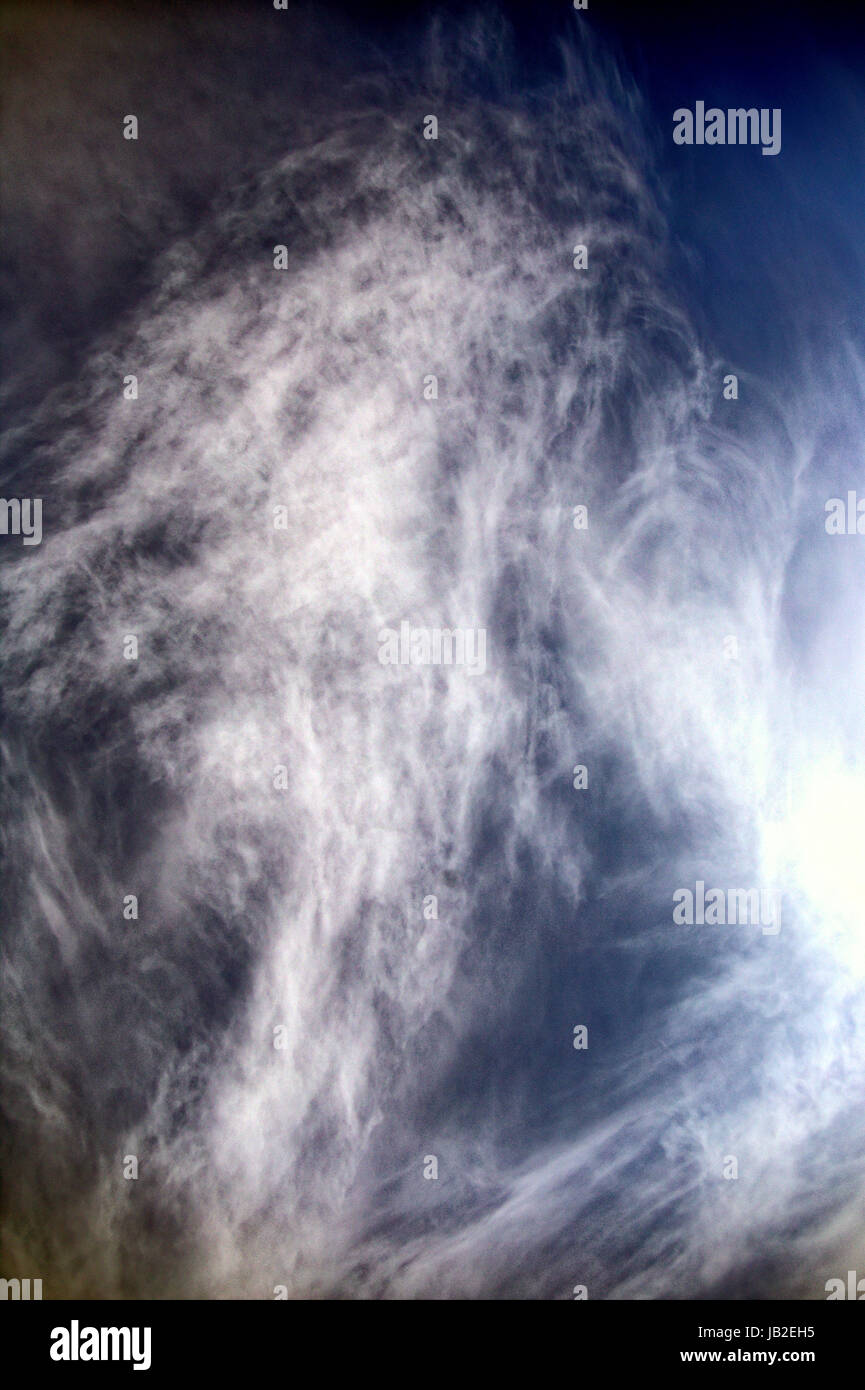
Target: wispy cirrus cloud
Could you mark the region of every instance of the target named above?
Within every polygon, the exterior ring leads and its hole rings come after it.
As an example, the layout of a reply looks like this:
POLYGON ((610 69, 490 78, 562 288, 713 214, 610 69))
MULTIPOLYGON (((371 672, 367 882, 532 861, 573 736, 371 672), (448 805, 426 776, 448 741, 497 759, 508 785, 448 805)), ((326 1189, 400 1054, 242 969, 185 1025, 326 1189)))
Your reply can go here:
MULTIPOLYGON (((358 50, 355 76, 298 115, 278 157, 278 103, 233 133, 201 131, 211 173, 229 146, 235 162, 198 224, 153 232, 150 281, 95 341, 75 388, 58 389, 8 443, 13 466, 27 448, 46 500, 42 545, 4 567, 7 844, 13 890, 4 979, 6 1108, 13 1136, 8 1247, 60 1296, 302 1296, 565 1297, 580 1283, 595 1297, 822 1296, 822 1262, 854 1239, 863 995, 846 927, 772 838, 806 806, 799 772, 840 761, 858 786, 858 666, 837 683, 838 604, 797 621, 803 550, 811 587, 843 598, 843 623, 862 632, 854 559, 822 532, 815 396, 826 390, 852 434, 862 409, 853 346, 781 407, 758 387, 725 403, 722 365, 699 335, 670 271, 670 240, 652 188, 649 130, 638 94, 585 35, 542 82, 519 74, 504 27, 488 19, 434 26, 398 71, 358 50), (698 879, 750 886, 772 871, 787 894, 782 932, 673 925, 673 891, 698 879), (484 629, 486 668, 382 665, 377 636, 405 620, 429 629, 484 629), (769 806, 794 771, 798 802, 769 806), (123 1178, 123 1155, 138 1157, 138 1180, 123 1178), (427 113, 438 114, 438 140, 422 137, 427 113)), ((326 86, 313 19, 302 20, 307 67, 326 86)), ((185 149, 167 138, 162 162, 186 179, 185 149)), ((140 186, 112 155, 106 185, 140 186)), ((217 107, 220 83, 206 70, 200 98, 217 107)), ((195 44, 172 34, 178 63, 195 44)))

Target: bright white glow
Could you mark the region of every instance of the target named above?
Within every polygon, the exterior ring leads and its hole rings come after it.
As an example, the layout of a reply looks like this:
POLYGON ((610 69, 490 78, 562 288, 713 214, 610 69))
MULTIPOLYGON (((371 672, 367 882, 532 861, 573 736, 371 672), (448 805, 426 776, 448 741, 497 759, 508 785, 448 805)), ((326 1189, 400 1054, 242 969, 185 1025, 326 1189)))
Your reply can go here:
POLYGON ((865 927, 862 904, 863 875, 865 871, 862 830, 865 819, 865 775, 826 760, 807 775, 785 819, 765 826, 766 854, 774 875, 791 883, 791 890, 806 900, 802 905, 810 914, 815 929, 841 958, 845 968, 865 976, 865 927))

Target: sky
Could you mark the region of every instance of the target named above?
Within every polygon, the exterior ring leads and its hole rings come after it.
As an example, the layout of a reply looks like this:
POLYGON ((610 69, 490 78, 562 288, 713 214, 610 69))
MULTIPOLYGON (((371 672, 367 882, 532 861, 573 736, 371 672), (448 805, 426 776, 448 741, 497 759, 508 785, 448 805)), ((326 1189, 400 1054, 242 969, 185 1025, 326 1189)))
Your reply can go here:
POLYGON ((3 852, 2 1054, 3 1277, 42 1277, 46 1299, 825 1299, 826 1281, 862 1264, 865 981, 859 831, 865 809, 863 534, 863 42, 842 10, 827 6, 632 7, 591 2, 585 13, 567 5, 7 5, 3 21, 2 470, 4 504, 41 502, 40 535, 0 534, 3 852), (781 147, 675 144, 674 113, 697 106, 781 111, 781 147))

